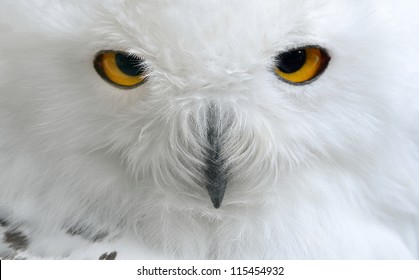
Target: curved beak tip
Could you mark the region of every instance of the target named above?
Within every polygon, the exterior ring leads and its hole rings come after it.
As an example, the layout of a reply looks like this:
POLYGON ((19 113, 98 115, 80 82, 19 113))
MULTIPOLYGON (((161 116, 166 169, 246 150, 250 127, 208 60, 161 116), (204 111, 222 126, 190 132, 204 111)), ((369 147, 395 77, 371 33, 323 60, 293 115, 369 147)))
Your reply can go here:
POLYGON ((208 184, 206 187, 209 195, 215 209, 216 207, 216 209, 220 208, 221 204, 222 203, 226 188, 226 185, 224 181, 224 184, 208 184))
POLYGON ((213 205, 215 209, 216 209, 220 208, 221 204, 221 201, 217 200, 212 200, 213 205))

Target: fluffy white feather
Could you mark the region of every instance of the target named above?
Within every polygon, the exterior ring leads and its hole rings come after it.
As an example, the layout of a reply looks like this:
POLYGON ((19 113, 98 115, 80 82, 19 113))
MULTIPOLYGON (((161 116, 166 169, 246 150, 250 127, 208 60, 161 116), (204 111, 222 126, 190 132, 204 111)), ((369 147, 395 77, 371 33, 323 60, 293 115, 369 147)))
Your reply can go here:
POLYGON ((418 1, 344 0, 187 1, 153 0, 131 1, 36 1, 0 0, 0 214, 1 228, 0 256, 4 258, 98 258, 104 253, 117 252, 117 258, 258 259, 374 259, 419 258, 419 98, 418 1), (297 86, 280 81, 272 70, 275 55, 288 49, 308 45, 322 46, 332 58, 325 72, 311 84, 297 86), (149 67, 148 81, 136 89, 122 90, 107 83, 96 73, 92 61, 100 50, 114 50, 132 53, 144 59, 149 67), (214 208, 206 190, 204 173, 209 107, 216 116, 214 125, 221 135, 221 153, 228 171, 228 182, 224 199, 219 209, 214 208))

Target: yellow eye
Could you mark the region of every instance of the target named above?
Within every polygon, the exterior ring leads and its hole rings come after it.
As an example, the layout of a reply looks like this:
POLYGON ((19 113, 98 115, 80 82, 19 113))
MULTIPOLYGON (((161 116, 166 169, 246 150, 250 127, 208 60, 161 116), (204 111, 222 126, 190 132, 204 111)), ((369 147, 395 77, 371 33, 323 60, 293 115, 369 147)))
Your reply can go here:
POLYGON ((134 87, 138 86, 144 82, 146 78, 146 68, 144 60, 129 54, 123 52, 107 51, 100 51, 96 56, 94 62, 94 66, 99 75, 105 80, 112 84, 112 85, 126 89, 134 88, 134 87))
POLYGON ((275 58, 275 63, 274 72, 282 79, 293 84, 304 84, 311 81, 320 75, 326 68, 330 59, 329 55, 322 49, 317 47, 305 47, 278 54, 275 58))

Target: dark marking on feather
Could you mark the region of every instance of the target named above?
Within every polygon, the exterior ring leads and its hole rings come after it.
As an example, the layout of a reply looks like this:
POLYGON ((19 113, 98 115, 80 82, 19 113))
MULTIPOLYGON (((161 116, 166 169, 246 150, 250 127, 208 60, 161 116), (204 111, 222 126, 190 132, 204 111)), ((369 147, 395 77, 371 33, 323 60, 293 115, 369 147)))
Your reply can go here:
POLYGON ((67 235, 68 234, 72 236, 80 236, 85 239, 89 240, 93 242, 100 242, 104 240, 108 235, 108 233, 101 231, 98 232, 92 236, 92 235, 88 233, 89 229, 89 228, 75 225, 77 226, 75 226, 70 227, 67 231, 67 235))
POLYGON ((8 244, 10 248, 17 250, 24 250, 28 247, 29 243, 27 236, 22 233, 22 232, 15 229, 8 231, 4 233, 4 242, 8 244))
POLYGON ((9 226, 10 224, 6 219, 2 218, 0 218, 0 226, 5 227, 9 226))
POLYGON ((99 232, 93 236, 92 239, 93 242, 100 242, 104 240, 108 235, 108 233, 104 232, 99 232))
POLYGON ((87 230, 81 227, 74 226, 70 227, 67 231, 67 235, 68 234, 72 236, 74 236, 83 235, 85 232, 87 230))
POLYGON ((115 260, 117 255, 117 253, 118 252, 114 251, 108 254, 109 253, 106 253, 102 254, 99 258, 99 260, 115 260))

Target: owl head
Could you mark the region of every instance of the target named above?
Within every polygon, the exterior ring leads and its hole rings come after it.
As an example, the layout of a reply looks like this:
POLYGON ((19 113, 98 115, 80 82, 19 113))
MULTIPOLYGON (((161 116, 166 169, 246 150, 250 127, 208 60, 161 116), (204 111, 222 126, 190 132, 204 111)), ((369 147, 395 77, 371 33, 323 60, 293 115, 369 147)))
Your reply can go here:
MULTIPOLYGON (((361 170, 375 164, 380 155, 389 151, 389 143, 399 136, 398 127, 414 110, 409 105, 415 72, 404 54, 415 54, 414 47, 405 43, 411 29, 395 28, 390 1, 238 1, 193 1, 145 0, 141 1, 90 1, 86 3, 39 1, 35 3, 2 3, 2 36, 0 66, 2 145, 43 158, 42 178, 66 176, 77 182, 77 189, 94 195, 104 189, 172 209, 194 209, 208 213, 276 203, 283 197, 291 197, 308 191, 294 188, 291 183, 306 175, 307 170, 335 168, 361 170)), ((39 168, 32 165, 27 170, 39 168)))

